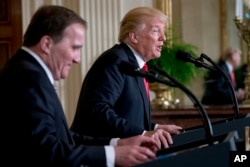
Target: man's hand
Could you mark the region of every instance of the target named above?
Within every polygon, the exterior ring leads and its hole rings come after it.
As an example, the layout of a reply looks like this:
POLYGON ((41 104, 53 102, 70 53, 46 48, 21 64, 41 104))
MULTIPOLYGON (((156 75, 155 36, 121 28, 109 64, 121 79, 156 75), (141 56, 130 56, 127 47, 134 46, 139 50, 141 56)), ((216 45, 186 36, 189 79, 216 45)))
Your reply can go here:
POLYGON ((174 125, 165 125, 159 124, 156 129, 162 129, 170 133, 171 134, 177 134, 181 133, 182 127, 174 125))
POLYGON ((246 94, 245 90, 241 89, 240 89, 235 92, 237 100, 240 102, 243 102, 241 101, 245 100, 246 96, 246 94))
POLYGON ((142 146, 146 147, 150 149, 154 152, 155 152, 161 148, 161 145, 152 137, 145 136, 141 135, 136 135, 138 136, 128 137, 130 138, 119 139, 117 143, 118 146, 133 145, 142 146))
POLYGON ((119 167, 123 167, 134 166, 140 164, 145 163, 152 160, 156 158, 156 157, 155 153, 151 150, 145 147, 143 147, 135 145, 130 145, 132 146, 116 146, 115 149, 115 165, 119 167))
POLYGON ((152 137, 153 138, 157 141, 158 145, 163 145, 164 148, 168 148, 170 143, 171 145, 173 142, 172 138, 169 132, 166 131, 162 129, 157 129, 152 131, 147 131, 143 134, 146 136, 152 137))

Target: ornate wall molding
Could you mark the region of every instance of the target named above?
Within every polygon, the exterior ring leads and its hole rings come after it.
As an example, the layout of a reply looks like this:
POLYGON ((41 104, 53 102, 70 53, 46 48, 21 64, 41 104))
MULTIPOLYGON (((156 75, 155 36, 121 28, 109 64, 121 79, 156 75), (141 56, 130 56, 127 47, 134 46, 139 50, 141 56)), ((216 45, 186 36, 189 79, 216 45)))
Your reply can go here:
POLYGON ((219 3, 220 7, 220 39, 221 53, 228 47, 228 43, 229 37, 228 37, 227 20, 227 0, 220 0, 220 5, 219 3))
MULTIPOLYGON (((156 8, 162 11, 163 13, 167 15, 169 19, 168 24, 171 25, 172 25, 172 0, 156 0, 156 8)), ((170 37, 172 36, 172 31, 170 29, 166 29, 167 36, 170 37)))

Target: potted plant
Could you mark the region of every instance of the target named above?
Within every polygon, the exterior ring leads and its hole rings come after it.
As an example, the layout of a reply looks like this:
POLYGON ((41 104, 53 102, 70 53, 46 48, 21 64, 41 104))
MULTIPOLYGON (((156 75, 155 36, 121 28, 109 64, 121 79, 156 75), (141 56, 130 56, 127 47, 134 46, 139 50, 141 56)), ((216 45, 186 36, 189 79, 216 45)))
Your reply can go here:
MULTIPOLYGON (((195 52, 197 49, 197 47, 191 44, 182 42, 176 38, 172 39, 170 39, 166 41, 165 42, 161 52, 161 56, 157 59, 153 59, 147 63, 149 68, 149 69, 154 67, 156 65, 161 68, 170 75, 180 82, 185 85, 189 85, 190 84, 192 79, 196 77, 200 72, 200 70, 196 67, 193 64, 184 62, 180 60, 176 59, 176 54, 178 50, 181 50, 186 52, 190 54, 194 58, 198 57, 195 52)), ((150 89, 155 92, 156 96, 157 97, 153 100, 151 101, 153 109, 158 109, 171 108, 176 107, 179 103, 179 99, 174 98, 174 89, 165 85, 156 83, 151 83, 150 85, 150 89)))

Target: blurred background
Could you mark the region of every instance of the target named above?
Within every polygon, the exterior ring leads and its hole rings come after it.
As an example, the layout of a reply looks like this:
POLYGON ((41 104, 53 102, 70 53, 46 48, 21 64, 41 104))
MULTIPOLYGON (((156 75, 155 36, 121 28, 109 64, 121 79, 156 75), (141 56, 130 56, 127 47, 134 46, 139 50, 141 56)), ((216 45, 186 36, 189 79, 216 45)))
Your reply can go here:
MULTIPOLYGON (((202 53, 204 53, 215 61, 217 61, 222 52, 229 46, 240 48, 242 51, 242 64, 247 63, 247 44, 239 37, 235 22, 235 0, 0 0, 0 70, 5 63, 15 52, 21 46, 22 40, 22 36, 29 22, 32 15, 37 8, 44 4, 50 4, 61 5, 72 9, 81 15, 88 23, 88 27, 85 45, 82 50, 82 59, 81 64, 73 66, 69 77, 65 80, 56 83, 56 89, 63 105, 68 122, 70 125, 74 116, 77 101, 81 86, 81 83, 86 73, 96 58, 105 50, 109 48, 118 42, 119 22, 127 11, 138 6, 149 6, 158 8, 168 15, 170 19, 170 25, 174 30, 174 34, 179 40, 197 47, 195 51, 198 56, 202 53)), ((200 100, 204 92, 204 79, 202 75, 196 75, 187 86, 200 100)), ((191 101, 181 92, 176 89, 175 97, 179 99, 179 106, 188 106, 192 105, 191 101)), ((151 90, 151 98, 155 98, 155 92, 151 90)), ((169 33, 169 36, 174 35, 169 33)))

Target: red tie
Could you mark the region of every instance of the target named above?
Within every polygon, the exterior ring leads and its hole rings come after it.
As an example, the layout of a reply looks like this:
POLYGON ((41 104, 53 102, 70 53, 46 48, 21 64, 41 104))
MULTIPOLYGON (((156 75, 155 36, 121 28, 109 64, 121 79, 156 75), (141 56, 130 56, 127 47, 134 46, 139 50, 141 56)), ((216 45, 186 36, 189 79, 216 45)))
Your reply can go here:
MULTIPOLYGON (((144 83, 146 90, 146 91, 148 98, 150 98, 149 93, 149 84, 147 80, 145 79, 147 78, 142 78, 144 79, 144 83)), ((148 72, 148 67, 146 63, 142 68, 142 70, 148 72)))
POLYGON ((233 70, 230 75, 231 75, 232 84, 235 88, 236 83, 235 78, 235 74, 233 70))

